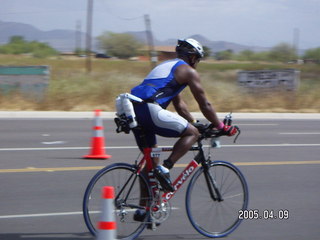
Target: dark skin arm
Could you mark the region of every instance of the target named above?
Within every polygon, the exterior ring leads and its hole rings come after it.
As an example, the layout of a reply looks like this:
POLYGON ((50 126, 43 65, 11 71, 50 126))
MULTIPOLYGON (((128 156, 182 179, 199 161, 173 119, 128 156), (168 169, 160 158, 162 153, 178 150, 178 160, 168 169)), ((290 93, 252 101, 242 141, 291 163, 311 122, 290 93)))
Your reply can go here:
MULTIPOLYGON (((216 127, 218 127, 220 123, 215 110, 206 97, 203 87, 202 87, 199 75, 196 70, 187 65, 181 65, 175 70, 175 75, 176 81, 180 84, 187 84, 191 91, 198 104, 201 111, 208 121, 209 120, 216 127)), ((193 119, 191 115, 187 109, 187 105, 185 103, 181 98, 182 97, 178 95, 173 99, 173 103, 175 107, 178 114, 185 118, 191 122, 193 119)))
POLYGON ((193 122, 195 121, 191 114, 190 113, 187 108, 187 104, 185 103, 179 93, 172 101, 173 105, 174 105, 175 109, 179 115, 186 119, 189 122, 193 122))

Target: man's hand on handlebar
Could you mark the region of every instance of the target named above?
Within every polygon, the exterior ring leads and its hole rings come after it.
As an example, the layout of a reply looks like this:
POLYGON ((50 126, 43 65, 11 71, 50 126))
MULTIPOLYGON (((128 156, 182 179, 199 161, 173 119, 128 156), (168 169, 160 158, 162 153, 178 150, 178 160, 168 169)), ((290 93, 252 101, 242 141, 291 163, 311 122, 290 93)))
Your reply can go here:
POLYGON ((221 130, 222 135, 233 136, 237 134, 238 132, 238 128, 235 126, 231 126, 225 125, 221 130))
POLYGON ((218 127, 213 126, 213 124, 203 124, 198 121, 195 121, 191 124, 194 126, 198 129, 201 135, 200 139, 216 137, 219 137, 224 135, 227 136, 236 136, 234 140, 235 143, 237 139, 241 132, 239 127, 235 125, 233 127, 232 123, 232 119, 231 114, 230 112, 225 118, 218 127))
POLYGON ((212 124, 204 124, 199 122, 192 123, 192 125, 196 127, 199 131, 201 133, 207 133, 206 135, 210 134, 209 133, 222 136, 223 135, 229 136, 233 136, 237 134, 238 132, 238 127, 236 126, 223 125, 221 129, 214 128, 212 124))

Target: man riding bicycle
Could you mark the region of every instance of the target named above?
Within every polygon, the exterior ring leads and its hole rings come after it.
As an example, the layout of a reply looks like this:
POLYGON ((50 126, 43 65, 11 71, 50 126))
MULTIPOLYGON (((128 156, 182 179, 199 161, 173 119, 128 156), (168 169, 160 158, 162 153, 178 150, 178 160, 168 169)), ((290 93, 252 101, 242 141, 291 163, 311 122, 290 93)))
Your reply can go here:
POLYGON ((197 140, 199 136, 197 128, 193 125, 196 121, 187 109, 187 104, 183 101, 180 92, 188 85, 201 111, 208 121, 212 123, 214 127, 222 131, 231 136, 237 134, 237 129, 232 126, 226 126, 218 118, 216 112, 205 96, 205 92, 201 84, 200 77, 196 70, 197 65, 204 56, 203 46, 196 40, 189 38, 190 39, 179 40, 176 48, 177 58, 172 60, 165 61, 153 69, 147 76, 142 83, 131 90, 131 94, 144 100, 143 103, 135 103, 134 108, 137 120, 142 129, 133 129, 136 141, 141 151, 144 147, 157 147, 156 135, 179 138, 175 144, 169 158, 163 161, 163 165, 159 165, 159 158, 153 158, 154 170, 154 175, 159 181, 164 191, 174 191, 169 175, 169 171, 174 165, 191 147, 197 140), (177 114, 165 109, 172 102, 177 114))

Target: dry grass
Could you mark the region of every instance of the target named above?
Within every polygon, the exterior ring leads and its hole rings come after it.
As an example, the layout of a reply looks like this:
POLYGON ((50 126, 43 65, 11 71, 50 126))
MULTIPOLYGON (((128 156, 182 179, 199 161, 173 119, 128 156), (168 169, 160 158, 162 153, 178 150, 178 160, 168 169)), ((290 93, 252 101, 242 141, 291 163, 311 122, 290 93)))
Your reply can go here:
MULTIPOLYGON (((320 112, 320 67, 316 65, 302 65, 290 66, 278 64, 233 62, 229 63, 214 62, 206 63, 199 64, 199 70, 207 96, 217 110, 223 112, 231 111, 235 112, 244 111, 253 112, 262 111, 285 112, 320 112), (236 82, 238 70, 275 69, 289 68, 295 67, 301 70, 301 84, 299 90, 295 92, 282 91, 264 92, 251 92, 238 86, 236 82)), ((96 108, 100 108, 106 111, 114 111, 114 99, 119 93, 126 92, 141 81, 151 68, 148 62, 134 62, 115 60, 94 60, 92 74, 85 73, 85 59, 80 58, 66 59, 61 58, 45 59, 35 59, 30 57, 0 56, 0 65, 49 65, 51 70, 51 81, 44 100, 40 102, 23 96, 17 92, 5 95, 0 95, 0 110, 48 110, 81 111, 90 111, 96 108)), ((184 100, 188 103, 189 111, 198 111, 198 107, 189 90, 183 92, 184 100)))

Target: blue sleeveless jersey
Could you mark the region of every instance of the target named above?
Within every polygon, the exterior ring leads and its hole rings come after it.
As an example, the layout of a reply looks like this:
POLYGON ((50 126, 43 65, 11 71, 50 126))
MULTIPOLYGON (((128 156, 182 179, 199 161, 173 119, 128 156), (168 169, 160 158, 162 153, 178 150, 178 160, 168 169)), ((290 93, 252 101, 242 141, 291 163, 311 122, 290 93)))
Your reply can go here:
POLYGON ((157 102, 162 108, 166 108, 174 97, 178 95, 186 86, 186 84, 180 85, 175 79, 174 73, 176 68, 181 65, 188 63, 180 59, 175 59, 173 60, 169 60, 162 63, 153 69, 144 80, 141 84, 135 87, 131 90, 131 94, 141 98, 149 102, 157 102))

